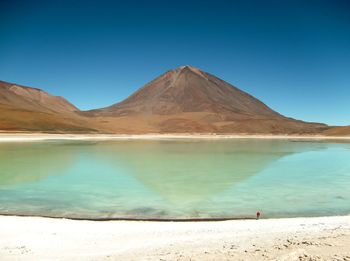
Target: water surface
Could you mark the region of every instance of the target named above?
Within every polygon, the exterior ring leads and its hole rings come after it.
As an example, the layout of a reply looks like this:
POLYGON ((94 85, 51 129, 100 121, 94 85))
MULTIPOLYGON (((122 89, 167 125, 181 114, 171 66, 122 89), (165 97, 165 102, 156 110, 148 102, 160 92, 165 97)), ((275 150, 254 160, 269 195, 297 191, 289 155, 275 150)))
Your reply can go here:
POLYGON ((52 141, 17 143, 0 143, 0 213, 5 214, 36 215, 81 218, 162 218, 166 219, 187 218, 235 218, 252 217, 258 209, 266 217, 313 216, 350 214, 350 143, 342 142, 327 142, 245 139, 233 140, 203 140, 105 141, 52 141))

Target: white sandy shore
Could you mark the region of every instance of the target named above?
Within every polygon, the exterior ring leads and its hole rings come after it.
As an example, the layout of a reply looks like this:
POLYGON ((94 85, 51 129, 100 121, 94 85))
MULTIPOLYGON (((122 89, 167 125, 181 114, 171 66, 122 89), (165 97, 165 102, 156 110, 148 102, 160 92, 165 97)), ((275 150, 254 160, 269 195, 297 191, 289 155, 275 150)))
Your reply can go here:
POLYGON ((307 218, 274 219, 260 220, 246 220, 211 222, 152 222, 130 221, 80 221, 34 217, 0 216, 0 260, 167 260, 344 260, 350 260, 350 216, 307 218))
POLYGON ((250 135, 246 134, 236 135, 202 134, 130 134, 57 134, 35 133, 0 133, 0 142, 13 142, 18 141, 22 142, 27 141, 59 140, 150 140, 173 139, 243 139, 287 139, 310 140, 350 140, 350 136, 328 136, 306 135, 250 135))

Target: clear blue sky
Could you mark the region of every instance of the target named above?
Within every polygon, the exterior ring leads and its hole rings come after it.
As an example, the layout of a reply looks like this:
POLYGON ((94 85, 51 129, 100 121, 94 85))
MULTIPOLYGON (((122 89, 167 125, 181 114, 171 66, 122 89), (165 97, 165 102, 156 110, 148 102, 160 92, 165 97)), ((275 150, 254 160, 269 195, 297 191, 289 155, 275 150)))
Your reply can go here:
POLYGON ((0 0, 0 80, 41 88, 55 95, 63 96, 83 110, 107 106, 122 100, 149 81, 165 71, 186 64, 192 65, 211 73, 252 94, 282 114, 303 120, 323 122, 334 125, 350 125, 350 0, 326 0, 226 1, 164 1, 87 1, 30 1, 0 0))

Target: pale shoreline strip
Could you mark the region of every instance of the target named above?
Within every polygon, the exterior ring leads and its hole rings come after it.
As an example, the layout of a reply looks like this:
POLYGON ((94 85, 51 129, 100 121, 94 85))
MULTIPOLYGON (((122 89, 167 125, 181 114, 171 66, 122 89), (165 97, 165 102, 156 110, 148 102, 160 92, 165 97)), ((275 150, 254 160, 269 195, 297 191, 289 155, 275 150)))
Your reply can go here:
POLYGON ((244 220, 209 222, 154 222, 110 221, 102 222, 30 217, 0 216, 0 260, 135 260, 350 260, 350 216, 342 216, 307 218, 294 218, 251 220, 244 220))
POLYGON ((154 140, 199 139, 207 140, 224 139, 270 139, 293 140, 310 140, 314 141, 321 140, 342 140, 346 141, 350 140, 350 136, 327 136, 305 135, 243 135, 238 135, 234 134, 230 135, 208 134, 129 134, 60 134, 32 133, 19 133, 13 134, 0 132, 0 142, 19 142, 34 141, 57 140, 90 140, 94 141, 103 140, 154 140))

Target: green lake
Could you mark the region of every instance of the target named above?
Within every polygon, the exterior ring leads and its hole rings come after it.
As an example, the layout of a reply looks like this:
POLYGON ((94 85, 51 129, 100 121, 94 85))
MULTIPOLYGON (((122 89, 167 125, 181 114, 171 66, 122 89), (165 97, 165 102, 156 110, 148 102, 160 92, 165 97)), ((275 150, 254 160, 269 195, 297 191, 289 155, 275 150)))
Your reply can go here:
POLYGON ((312 141, 267 139, 183 140, 167 140, 73 141, 60 140, 35 142, 0 142, 0 214, 27 215, 96 219, 132 218, 143 219, 230 218, 241 218, 254 217, 256 212, 260 211, 264 217, 326 216, 350 214, 350 143, 343 141, 312 141))

